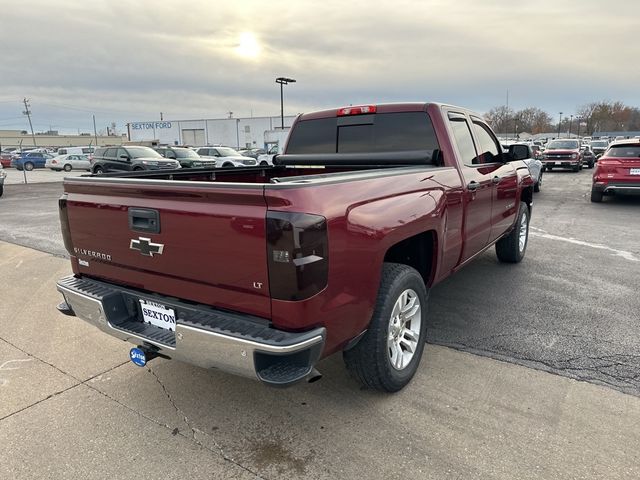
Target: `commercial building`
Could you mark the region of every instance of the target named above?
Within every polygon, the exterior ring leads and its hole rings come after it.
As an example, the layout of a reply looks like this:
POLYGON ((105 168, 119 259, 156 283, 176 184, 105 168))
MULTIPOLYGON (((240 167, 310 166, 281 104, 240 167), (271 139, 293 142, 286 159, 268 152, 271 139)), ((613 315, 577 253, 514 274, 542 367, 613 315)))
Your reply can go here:
MULTIPOLYGON (((281 130, 281 116, 276 116, 268 117, 232 118, 190 120, 173 120, 132 122, 127 124, 130 142, 155 142, 159 144, 196 146, 215 145, 224 145, 239 148, 263 148, 269 143, 269 132, 276 130, 281 130)), ((284 116, 285 131, 291 125, 296 116, 284 116)))
MULTIPOLYGON (((107 145, 120 145, 127 140, 126 136, 96 136, 88 134, 80 135, 59 135, 54 132, 48 132, 45 134, 35 134, 35 146, 42 147, 86 146, 96 144, 100 146, 107 145)), ((34 147, 34 136, 23 131, 19 130, 0 130, 0 148, 24 146, 22 147, 34 147)))

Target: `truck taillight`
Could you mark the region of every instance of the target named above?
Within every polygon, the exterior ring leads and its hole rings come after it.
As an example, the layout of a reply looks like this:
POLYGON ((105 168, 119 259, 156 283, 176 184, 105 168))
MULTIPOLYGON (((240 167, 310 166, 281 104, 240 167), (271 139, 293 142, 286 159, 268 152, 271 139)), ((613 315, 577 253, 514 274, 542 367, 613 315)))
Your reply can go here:
POLYGON ((67 205, 67 194, 63 194, 58 202, 59 206, 59 215, 63 240, 64 245, 66 250, 72 255, 74 254, 71 238, 70 228, 69 223, 67 205))
POLYGON ((283 300, 301 300, 311 297, 325 288, 328 280, 328 243, 326 219, 322 216, 309 214, 268 211, 266 221, 269 277, 270 291, 272 298, 283 300))
POLYGON ((376 105, 369 105, 365 106, 353 106, 341 108, 337 110, 337 116, 344 116, 365 114, 376 113, 377 109, 376 105))

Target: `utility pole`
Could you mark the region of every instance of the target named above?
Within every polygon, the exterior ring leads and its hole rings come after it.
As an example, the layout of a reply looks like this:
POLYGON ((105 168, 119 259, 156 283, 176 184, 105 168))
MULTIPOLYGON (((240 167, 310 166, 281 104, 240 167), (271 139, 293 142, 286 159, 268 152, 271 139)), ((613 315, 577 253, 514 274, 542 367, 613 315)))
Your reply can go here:
POLYGON ((570 115, 569 133, 569 138, 571 138, 572 125, 573 115, 570 115))
POLYGON ((227 117, 230 119, 234 117, 232 117, 233 113, 234 112, 230 111, 228 112, 227 112, 229 116, 227 117))
POLYGON ((25 98, 24 97, 23 102, 25 106, 25 110, 23 112, 24 115, 27 115, 32 135, 33 141, 34 146, 37 146, 31 118, 31 112, 29 109, 30 105, 28 104, 29 100, 25 98))
POLYGON ((286 85, 290 83, 295 83, 296 81, 295 79, 283 77, 278 77, 275 81, 275 82, 280 84, 280 89, 281 111, 281 127, 284 131, 284 125, 283 104, 283 85, 286 85))
POLYGON ((160 121, 163 121, 163 112, 160 112, 160 121))
POLYGON ((558 138, 560 138, 561 121, 562 116, 563 112, 559 112, 559 116, 558 133, 558 138))
POLYGON ((93 119, 94 135, 96 145, 96 147, 98 143, 97 140, 97 135, 96 124, 95 115, 92 115, 93 119))

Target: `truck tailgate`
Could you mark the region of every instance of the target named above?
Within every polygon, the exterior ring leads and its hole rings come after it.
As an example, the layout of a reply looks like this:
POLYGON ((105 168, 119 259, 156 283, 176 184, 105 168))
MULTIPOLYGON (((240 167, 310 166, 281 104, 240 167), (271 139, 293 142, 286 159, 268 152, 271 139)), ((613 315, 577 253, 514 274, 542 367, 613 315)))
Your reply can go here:
POLYGON ((270 318, 270 306, 265 228, 266 207, 263 188, 259 186, 222 186, 201 182, 160 184, 156 182, 115 182, 111 179, 81 180, 67 179, 65 183, 67 214, 71 235, 71 255, 75 273, 182 299, 270 318), (143 229, 155 230, 147 221, 155 217, 159 225, 156 233, 143 229))

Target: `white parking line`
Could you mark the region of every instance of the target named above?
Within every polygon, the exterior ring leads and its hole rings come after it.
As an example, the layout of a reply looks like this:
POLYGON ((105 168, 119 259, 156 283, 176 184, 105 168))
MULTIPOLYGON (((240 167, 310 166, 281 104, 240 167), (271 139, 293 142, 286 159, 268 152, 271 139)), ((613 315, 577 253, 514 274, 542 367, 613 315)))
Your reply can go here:
POLYGON ((640 262, 640 258, 638 258, 631 252, 616 249, 603 245, 591 243, 580 240, 570 237, 562 237, 550 234, 540 229, 534 227, 530 227, 530 234, 536 237, 556 240, 597 249, 609 251, 612 255, 621 257, 629 261, 640 262))

